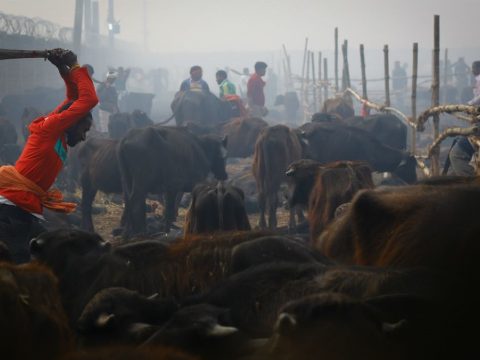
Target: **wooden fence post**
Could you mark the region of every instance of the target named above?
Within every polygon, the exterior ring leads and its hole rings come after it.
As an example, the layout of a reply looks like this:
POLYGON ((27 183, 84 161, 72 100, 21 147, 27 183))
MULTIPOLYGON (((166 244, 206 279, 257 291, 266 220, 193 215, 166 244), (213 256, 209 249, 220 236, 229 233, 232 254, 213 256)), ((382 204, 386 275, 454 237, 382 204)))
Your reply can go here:
MULTIPOLYGON (((412 121, 416 124, 417 116, 417 105, 416 101, 417 97, 417 89, 418 67, 418 43, 413 43, 413 53, 412 86, 411 102, 412 110, 412 121)), ((417 135, 416 128, 412 126, 412 134, 411 151, 414 156, 416 153, 416 141, 417 135)))
POLYGON ((342 87, 342 91, 344 91, 351 86, 350 80, 350 76, 348 58, 348 40, 345 40, 343 46, 342 45, 343 61, 344 68, 343 70, 342 87))
MULTIPOLYGON (((324 89, 325 93, 324 94, 324 98, 327 99, 328 99, 329 95, 329 91, 328 76, 328 59, 326 58, 324 58, 324 84, 325 82, 324 89)), ((321 106, 320 110, 320 112, 322 108, 321 106)))
MULTIPOLYGON (((440 19, 439 15, 434 15, 434 40, 433 63, 433 71, 432 94, 432 106, 439 106, 439 95, 440 73, 440 68, 439 64, 440 60, 440 19)), ((432 174, 437 177, 440 173, 439 154, 439 147, 432 153, 432 174)), ((434 140, 439 136, 439 115, 435 114, 433 117, 434 133, 434 140)))
POLYGON ((391 104, 390 93, 390 83, 389 62, 389 49, 388 45, 384 45, 384 69, 385 75, 384 73, 385 79, 385 98, 386 96, 385 103, 385 104, 388 108, 391 104))
POLYGON ((323 99, 322 98, 322 86, 320 85, 322 80, 322 52, 319 52, 318 55, 318 85, 319 83, 318 90, 318 94, 317 111, 320 111, 323 99))
POLYGON ((364 50, 364 46, 362 43, 360 46, 360 54, 361 66, 362 86, 362 95, 364 99, 368 100, 367 88, 366 69, 365 59, 364 50))
POLYGON ((448 49, 445 49, 444 60, 444 65, 443 84, 443 101, 446 105, 447 104, 448 94, 447 88, 448 84, 448 49))
POLYGON ((338 28, 335 28, 334 40, 335 42, 335 57, 334 61, 335 81, 335 90, 337 94, 339 91, 339 80, 338 61, 339 54, 338 41, 338 28))
POLYGON ((316 85, 315 66, 315 59, 314 52, 312 51, 310 52, 311 58, 312 78, 312 112, 316 113, 317 109, 317 90, 316 85))

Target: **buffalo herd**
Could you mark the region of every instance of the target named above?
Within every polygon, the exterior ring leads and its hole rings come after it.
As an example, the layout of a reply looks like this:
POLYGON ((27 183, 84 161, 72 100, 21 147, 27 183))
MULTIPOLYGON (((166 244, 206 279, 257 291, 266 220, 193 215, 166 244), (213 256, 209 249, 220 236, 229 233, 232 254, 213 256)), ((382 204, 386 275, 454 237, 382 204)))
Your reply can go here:
MULTIPOLYGON (((406 359, 473 358, 478 354, 476 325, 480 319, 477 294, 473 283, 480 273, 478 264, 480 225, 475 209, 480 202, 480 183, 477 177, 440 177, 417 180, 417 161, 407 150, 407 126, 395 116, 379 114, 356 118, 350 100, 339 98, 327 100, 322 111, 297 128, 249 117, 230 119, 217 99, 204 99, 209 107, 202 106, 194 93, 177 97, 172 105, 178 126, 155 125, 142 111, 112 115, 108 134, 93 132, 87 141, 70 150, 67 166, 58 183, 67 193, 81 189, 80 222, 42 233, 30 241, 30 263, 14 264, 0 232, 0 349, 3 359, 92 359, 178 360, 201 359, 285 360, 304 359, 406 359), (94 232, 94 200, 98 191, 123 199, 123 210, 114 244, 94 232), (230 180, 232 166, 240 162, 239 158, 250 158, 245 176, 256 182, 258 214, 246 207, 247 189, 230 180), (161 226, 153 232, 148 225, 148 213, 153 199, 163 211, 161 226), (388 172, 401 186, 386 186, 378 183, 388 172), (183 229, 174 232, 181 209, 185 208, 183 229), (276 216, 279 210, 289 214, 285 222, 276 216)), ((17 135, 37 112, 27 108, 17 125, 0 118, 0 163, 14 163, 18 154, 17 135)))

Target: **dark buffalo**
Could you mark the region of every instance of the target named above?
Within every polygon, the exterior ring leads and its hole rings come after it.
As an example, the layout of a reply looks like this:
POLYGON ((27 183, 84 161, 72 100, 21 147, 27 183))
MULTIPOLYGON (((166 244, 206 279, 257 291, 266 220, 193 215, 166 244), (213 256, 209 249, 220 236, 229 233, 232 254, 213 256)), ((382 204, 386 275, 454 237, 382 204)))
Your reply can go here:
POLYGON ((82 213, 82 228, 89 231, 93 232, 94 228, 92 218, 92 204, 98 190, 107 193, 122 194, 122 187, 121 176, 116 153, 116 148, 119 142, 116 140, 97 138, 90 138, 84 143, 80 145, 77 154, 77 159, 80 169, 80 178, 82 190, 82 201, 81 205, 82 213))
POLYGON ((131 113, 120 113, 112 114, 109 118, 108 129, 109 137, 113 139, 120 139, 125 136, 128 131, 133 128, 141 128, 153 125, 153 121, 148 117, 146 113, 139 110, 136 110, 131 113))
POLYGON ((347 125, 352 126, 365 130, 371 134, 382 143, 396 149, 402 150, 406 150, 407 146, 407 125, 395 115, 387 114, 376 114, 365 117, 352 117, 342 121, 347 125))
POLYGON ((63 360, 109 360, 113 359, 122 360, 198 360, 198 357, 193 357, 182 352, 180 350, 158 346, 157 347, 141 348, 129 346, 116 346, 112 347, 105 347, 85 349, 78 350, 65 356, 63 360))
POLYGON ((311 158, 324 164, 336 161, 363 161, 368 163, 374 171, 383 172, 392 172, 403 180, 408 183, 412 183, 416 181, 416 161, 414 157, 408 153, 388 146, 381 143, 369 133, 361 129, 356 128, 337 123, 310 123, 302 127, 304 129, 303 136, 308 143, 307 153, 307 157, 311 158))
POLYGON ((3 144, 5 145, 0 145, 0 165, 14 165, 17 160, 19 157, 22 151, 22 147, 20 145, 14 144, 3 144))
POLYGON ((210 92, 190 91, 176 93, 177 94, 171 105, 171 108, 175 116, 177 126, 180 126, 190 122, 200 125, 207 126, 214 126, 229 120, 232 116, 232 108, 229 102, 221 100, 210 92))
MULTIPOLYGON (((267 225, 264 212, 268 211, 268 227, 274 230, 277 226, 276 211, 279 203, 278 194, 281 184, 287 181, 285 173, 289 164, 294 161, 299 160, 302 156, 302 146, 297 134, 284 125, 277 125, 263 129, 256 143, 253 163, 252 168, 257 185, 260 213, 259 226, 264 229, 267 225)), ((289 229, 295 228, 295 219, 294 208, 290 208, 289 229)))
POLYGON ((169 246, 159 241, 140 241, 111 248, 110 244, 103 241, 98 235, 75 230, 65 229, 44 233, 31 241, 30 248, 33 257, 51 267, 59 279, 63 303, 72 322, 76 321, 91 298, 101 290, 110 287, 122 287, 138 291, 146 297, 158 292, 160 298, 173 297, 177 299, 210 289, 216 283, 231 273, 232 252, 236 245, 266 235, 259 232, 246 232, 203 237, 199 236, 176 242, 169 246))
POLYGON ((0 267, 0 297, 1 301, 0 312, 0 342, 2 358, 9 359, 32 359, 53 360, 62 358, 65 353, 73 349, 73 339, 64 310, 63 310, 57 285, 57 281, 49 269, 37 264, 29 264, 18 266, 12 264, 2 263, 0 267))
POLYGON ((204 180, 211 171, 219 181, 228 178, 225 170, 226 144, 226 138, 222 141, 216 137, 211 135, 197 137, 184 129, 165 127, 150 127, 142 129, 133 129, 120 142, 117 153, 120 164, 123 185, 126 196, 125 213, 125 235, 144 232, 146 228, 145 215, 145 198, 148 193, 165 194, 165 229, 167 233, 170 229, 171 225, 175 220, 175 200, 178 194, 185 192, 191 192, 196 184, 204 180))
POLYGON ((14 125, 8 120, 4 118, 0 118, 0 146, 1 146, 5 144, 16 144, 18 139, 17 133, 14 125))
POLYGON ((206 184, 198 185, 193 189, 191 204, 186 215, 185 226, 185 235, 196 233, 212 233, 220 231, 250 230, 250 223, 245 209, 244 200, 244 194, 241 189, 231 185, 225 185, 221 182, 214 184, 206 184))
POLYGON ((12 257, 7 245, 4 242, 0 241, 0 262, 12 262, 12 257))
POLYGON ((342 294, 326 293, 319 295, 312 295, 292 302, 284 306, 278 318, 274 335, 266 359, 331 359, 335 360, 372 359, 435 359, 426 355, 439 355, 442 351, 432 351, 431 331, 435 329, 430 320, 433 316, 425 316, 421 312, 430 314, 428 306, 420 299, 401 295, 359 300, 342 294))

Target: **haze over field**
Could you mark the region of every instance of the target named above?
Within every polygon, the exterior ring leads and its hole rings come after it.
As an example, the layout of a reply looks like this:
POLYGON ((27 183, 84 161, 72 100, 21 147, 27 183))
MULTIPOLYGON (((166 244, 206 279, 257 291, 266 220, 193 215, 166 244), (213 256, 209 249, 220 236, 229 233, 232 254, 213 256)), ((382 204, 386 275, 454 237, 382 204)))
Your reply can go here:
MULTIPOLYGON (((144 19, 146 19, 147 41, 149 49, 156 52, 208 52, 277 50, 283 42, 291 49, 302 49, 304 37, 309 36, 313 49, 331 49, 333 28, 339 26, 341 38, 348 38, 353 47, 363 42, 367 48, 380 48, 387 42, 393 48, 410 48, 412 42, 417 41, 422 46, 432 46, 432 17, 434 13, 441 16, 442 26, 442 45, 451 48, 477 47, 478 35, 475 30, 480 10, 480 0, 362 0, 246 0, 242 1, 224 0, 177 0, 173 1, 157 0, 115 0, 115 18, 121 22, 121 32, 117 38, 144 44, 144 19)), ((8 13, 41 18, 66 26, 72 26, 75 0, 0 0, 0 11, 8 13)), ((107 33, 107 0, 99 0, 101 32, 107 33)))

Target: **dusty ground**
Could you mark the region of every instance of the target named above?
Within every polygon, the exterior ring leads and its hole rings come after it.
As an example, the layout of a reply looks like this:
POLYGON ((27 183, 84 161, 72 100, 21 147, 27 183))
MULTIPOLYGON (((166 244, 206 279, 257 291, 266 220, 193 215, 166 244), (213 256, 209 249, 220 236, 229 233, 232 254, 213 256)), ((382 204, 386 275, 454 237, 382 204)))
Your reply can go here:
MULTIPOLYGON (((112 236, 112 230, 118 227, 123 210, 123 204, 119 204, 111 201, 109 196, 102 193, 98 193, 94 205, 105 208, 105 212, 100 214, 94 215, 93 219, 96 232, 100 234, 104 239, 115 242, 121 240, 112 236)), ((227 165, 227 171, 229 175, 229 180, 244 191, 246 196, 253 200, 256 195, 256 189, 255 182, 251 173, 251 168, 252 158, 247 158, 231 164, 227 165)), ((288 212, 282 207, 277 210, 277 219, 279 228, 288 224, 288 212)), ((178 219, 175 224, 179 227, 183 228, 185 216, 187 209, 180 207, 178 219)), ((147 203, 155 207, 155 214, 161 215, 163 211, 162 205, 155 201, 147 200, 147 203)), ((253 228, 257 225, 260 213, 256 212, 249 215, 250 223, 253 228)))

